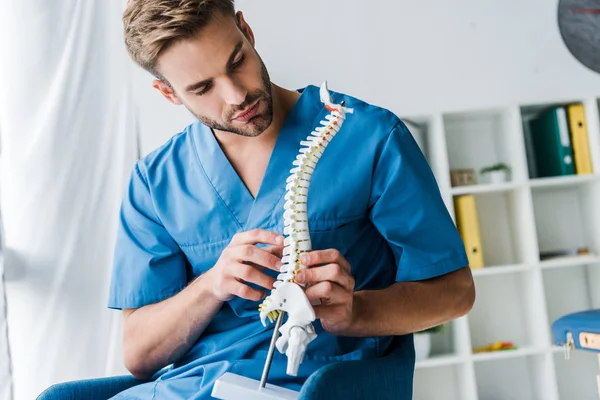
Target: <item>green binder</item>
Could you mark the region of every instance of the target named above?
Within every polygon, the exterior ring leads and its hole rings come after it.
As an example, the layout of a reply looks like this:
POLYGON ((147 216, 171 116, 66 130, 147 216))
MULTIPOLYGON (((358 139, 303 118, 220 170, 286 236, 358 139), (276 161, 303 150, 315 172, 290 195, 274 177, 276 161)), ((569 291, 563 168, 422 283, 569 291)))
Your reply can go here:
POLYGON ((552 107, 540 113, 536 118, 530 120, 530 126, 531 140, 537 173, 537 177, 563 176, 575 174, 574 160, 566 112, 565 107, 552 107))

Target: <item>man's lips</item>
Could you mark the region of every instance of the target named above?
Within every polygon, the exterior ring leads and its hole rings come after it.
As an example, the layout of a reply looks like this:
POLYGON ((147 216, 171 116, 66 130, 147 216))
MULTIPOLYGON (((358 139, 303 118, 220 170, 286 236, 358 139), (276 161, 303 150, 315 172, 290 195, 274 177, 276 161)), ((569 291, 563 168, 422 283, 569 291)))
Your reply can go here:
POLYGON ((257 114, 260 102, 258 99, 255 104, 234 118, 233 119, 237 121, 246 122, 252 118, 257 114))

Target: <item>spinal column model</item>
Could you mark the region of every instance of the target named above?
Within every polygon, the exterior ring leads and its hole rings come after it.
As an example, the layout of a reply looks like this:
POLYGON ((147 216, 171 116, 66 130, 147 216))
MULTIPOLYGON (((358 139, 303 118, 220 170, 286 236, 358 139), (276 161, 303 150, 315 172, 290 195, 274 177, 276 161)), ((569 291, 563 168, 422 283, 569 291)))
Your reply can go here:
POLYGON ((301 145, 300 153, 293 163, 296 167, 290 170, 291 174, 287 180, 284 209, 284 233, 285 237, 281 271, 271 293, 259 307, 261 321, 266 327, 266 317, 272 322, 283 317, 283 312, 288 313, 288 320, 279 330, 281 335, 276 342, 277 349, 288 357, 287 374, 296 376, 307 346, 317 336, 312 323, 315 318, 315 313, 301 286, 293 281, 296 272, 307 267, 300 264, 300 256, 312 250, 307 213, 307 198, 311 176, 326 147, 341 128, 347 113, 353 113, 353 109, 344 107, 344 103, 333 104, 325 81, 320 88, 320 98, 329 113, 321 123, 301 145))

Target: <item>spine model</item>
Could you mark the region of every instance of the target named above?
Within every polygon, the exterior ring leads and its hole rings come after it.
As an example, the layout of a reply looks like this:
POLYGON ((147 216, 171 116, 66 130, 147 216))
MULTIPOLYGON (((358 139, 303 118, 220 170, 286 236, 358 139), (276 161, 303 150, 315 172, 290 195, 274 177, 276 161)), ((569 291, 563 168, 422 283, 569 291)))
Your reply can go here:
POLYGON ((295 376, 302 361, 307 345, 317 337, 312 323, 315 318, 314 311, 304 292, 303 286, 294 282, 295 273, 305 268, 300 262, 301 255, 312 250, 308 224, 307 201, 311 177, 326 147, 341 128, 347 113, 353 113, 353 109, 347 108, 343 104, 333 104, 325 81, 320 89, 320 98, 329 113, 321 123, 321 126, 315 128, 306 141, 300 141, 302 147, 293 164, 295 168, 291 169, 287 182, 284 209, 284 246, 281 269, 271 293, 259 306, 261 322, 266 326, 267 317, 272 323, 283 313, 288 313, 287 322, 278 330, 281 334, 276 343, 277 349, 288 357, 287 374, 295 376))

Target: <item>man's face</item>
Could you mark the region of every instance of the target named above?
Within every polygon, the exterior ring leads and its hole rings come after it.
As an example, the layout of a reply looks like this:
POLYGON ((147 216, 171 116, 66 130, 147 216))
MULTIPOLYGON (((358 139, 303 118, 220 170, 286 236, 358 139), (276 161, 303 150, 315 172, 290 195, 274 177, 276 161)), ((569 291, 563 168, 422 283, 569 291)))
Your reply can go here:
POLYGON ((156 80, 154 86, 162 92, 168 99, 176 104, 183 104, 204 124, 214 129, 253 137, 259 135, 270 126, 273 116, 273 110, 270 79, 264 64, 254 48, 251 30, 240 15, 240 26, 246 34, 241 32, 233 17, 221 17, 214 20, 201 30, 195 38, 174 43, 158 59, 158 70, 171 86, 156 80))

